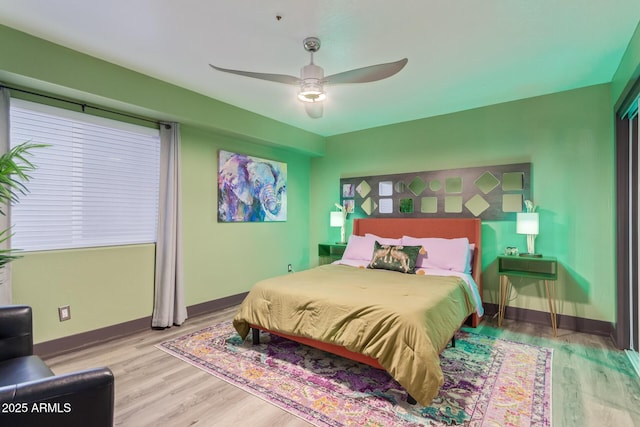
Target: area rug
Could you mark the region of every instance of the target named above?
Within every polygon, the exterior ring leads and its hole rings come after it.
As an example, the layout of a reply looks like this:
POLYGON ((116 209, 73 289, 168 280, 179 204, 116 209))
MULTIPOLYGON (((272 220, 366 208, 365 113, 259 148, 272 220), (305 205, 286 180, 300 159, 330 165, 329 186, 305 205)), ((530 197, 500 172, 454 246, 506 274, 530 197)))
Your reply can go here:
POLYGON ((261 344, 253 346, 250 337, 243 342, 229 321, 156 345, 160 349, 269 402, 317 426, 451 426, 551 426, 551 375, 552 349, 512 342, 464 330, 456 333, 456 346, 445 349, 439 357, 446 381, 438 395, 429 407, 407 404, 405 390, 385 371, 339 357, 266 333, 261 333, 261 344))

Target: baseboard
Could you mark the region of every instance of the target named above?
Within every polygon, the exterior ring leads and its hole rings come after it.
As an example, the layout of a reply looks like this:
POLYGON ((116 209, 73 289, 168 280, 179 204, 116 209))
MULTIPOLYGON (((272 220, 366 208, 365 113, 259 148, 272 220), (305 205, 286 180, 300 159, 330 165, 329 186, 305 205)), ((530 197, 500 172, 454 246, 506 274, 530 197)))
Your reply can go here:
POLYGON ((243 292, 243 293, 230 296, 197 304, 187 307, 188 317, 194 317, 199 315, 206 314, 239 304, 242 302, 248 293, 249 292, 243 292))
MULTIPOLYGON (((40 343, 34 345, 34 353, 44 358, 51 357, 70 352, 96 344, 137 333, 151 328, 151 316, 145 317, 73 335, 53 340, 40 343)), ((234 295, 189 306, 187 308, 188 317, 192 317, 217 311, 241 303, 247 294, 246 292, 240 294, 234 295)))
MULTIPOLYGON (((114 325, 41 343, 34 344, 34 353, 44 358, 51 357, 73 351, 110 340, 127 336, 151 328, 151 316, 150 316, 114 325)), ((587 319, 567 315, 557 314, 558 328, 572 330, 580 332, 604 336, 611 336, 613 332, 613 325, 609 322, 587 319)), ((188 316, 192 317, 217 311, 241 303, 248 293, 243 293, 201 303, 187 307, 188 316)), ((513 307, 506 307, 505 318, 536 324, 550 325, 549 312, 538 311, 513 307)), ((491 316, 498 312, 498 304, 484 303, 485 316, 491 316)))
MULTIPOLYGON (((561 314, 557 314, 557 327, 561 329, 573 330, 573 331, 603 336, 612 336, 614 329, 611 322, 588 319, 561 314)), ((551 322, 549 312, 533 310, 507 306, 505 310, 505 318, 535 324, 551 326, 551 322)), ((485 316, 492 316, 498 312, 498 304, 488 303, 483 303, 485 310, 485 316)))

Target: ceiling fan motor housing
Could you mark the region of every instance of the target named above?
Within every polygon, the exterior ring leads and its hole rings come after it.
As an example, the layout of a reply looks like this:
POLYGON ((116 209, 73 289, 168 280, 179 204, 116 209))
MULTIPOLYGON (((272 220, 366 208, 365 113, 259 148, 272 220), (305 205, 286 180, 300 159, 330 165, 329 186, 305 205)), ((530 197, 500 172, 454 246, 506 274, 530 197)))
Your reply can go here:
POLYGON ((298 95, 299 99, 305 102, 318 102, 324 100, 326 96, 323 89, 324 71, 321 67, 311 63, 301 68, 301 76, 300 91, 298 95))

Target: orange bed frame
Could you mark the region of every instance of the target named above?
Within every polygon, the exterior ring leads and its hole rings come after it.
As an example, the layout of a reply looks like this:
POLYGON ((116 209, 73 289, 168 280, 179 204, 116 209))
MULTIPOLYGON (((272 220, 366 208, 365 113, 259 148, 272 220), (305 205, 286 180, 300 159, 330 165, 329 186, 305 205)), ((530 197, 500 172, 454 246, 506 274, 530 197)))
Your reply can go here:
MULTIPOLYGON (((481 219, 450 218, 367 218, 367 219, 354 219, 353 234, 363 236, 367 233, 375 234, 382 237, 400 238, 404 235, 415 237, 431 237, 452 238, 467 237, 475 246, 472 269, 472 275, 478 286, 479 294, 482 299, 481 264, 481 219)), ((258 329, 282 337, 359 362, 364 363, 376 368, 384 369, 377 360, 368 356, 350 351, 344 347, 315 340, 271 331, 257 325, 250 325, 253 330, 253 339, 254 343, 260 342, 258 329)), ((475 312, 470 317, 472 327, 477 327, 481 320, 475 312)))

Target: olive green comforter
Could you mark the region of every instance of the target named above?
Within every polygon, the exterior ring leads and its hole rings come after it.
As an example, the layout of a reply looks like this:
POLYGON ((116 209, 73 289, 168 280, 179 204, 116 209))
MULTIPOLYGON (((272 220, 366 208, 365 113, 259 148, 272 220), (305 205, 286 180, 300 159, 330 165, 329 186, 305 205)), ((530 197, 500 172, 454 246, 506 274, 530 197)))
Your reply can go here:
POLYGON ((340 265, 325 265, 305 271, 260 281, 255 285, 241 305, 232 323, 242 338, 246 337, 252 324, 274 331, 344 346, 348 349, 374 358, 422 405, 429 405, 443 383, 443 376, 439 362, 439 355, 466 318, 475 310, 465 282, 457 277, 413 275, 381 270, 372 270, 340 265))

